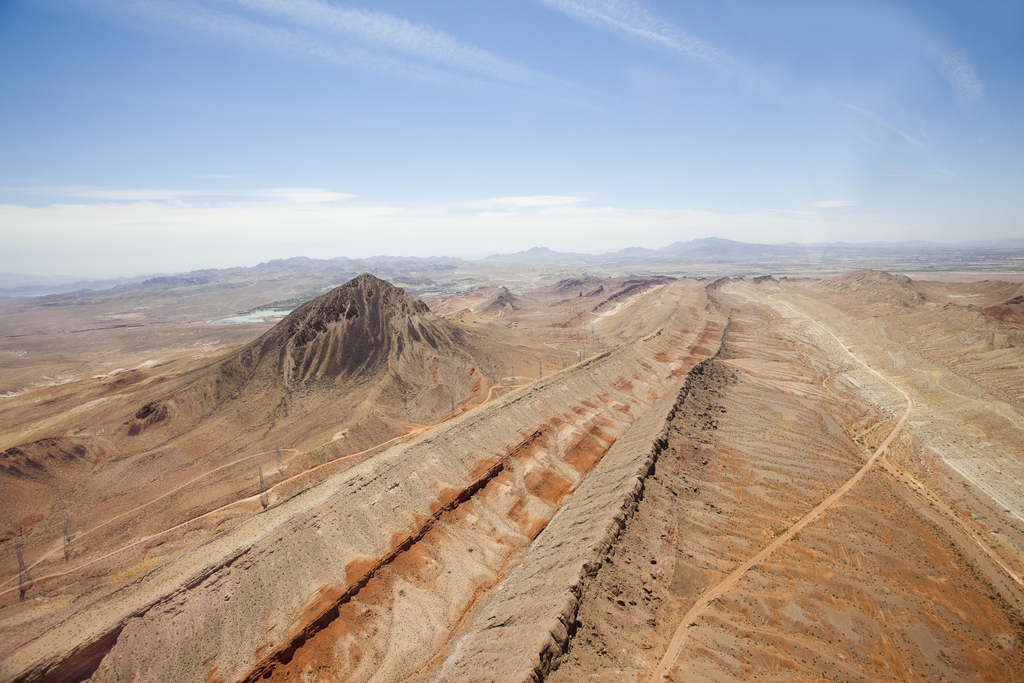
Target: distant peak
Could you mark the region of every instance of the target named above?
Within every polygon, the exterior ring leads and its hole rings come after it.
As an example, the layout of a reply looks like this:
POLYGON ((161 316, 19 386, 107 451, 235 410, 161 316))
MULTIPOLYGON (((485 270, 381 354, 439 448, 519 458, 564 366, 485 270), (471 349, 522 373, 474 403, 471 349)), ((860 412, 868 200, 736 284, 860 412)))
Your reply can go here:
POLYGON ((348 287, 361 287, 369 285, 374 286, 384 286, 393 287, 395 286, 385 280, 378 278, 374 275, 368 272, 363 272, 363 273, 353 278, 346 283, 340 286, 341 288, 348 287))
POLYGON ((411 297, 401 288, 368 272, 364 272, 320 297, 304 304, 290 314, 285 320, 290 318, 301 319, 313 314, 322 319, 349 319, 353 317, 353 308, 363 302, 368 295, 378 300, 383 314, 388 315, 395 311, 402 309, 430 315, 429 308, 422 302, 411 297))

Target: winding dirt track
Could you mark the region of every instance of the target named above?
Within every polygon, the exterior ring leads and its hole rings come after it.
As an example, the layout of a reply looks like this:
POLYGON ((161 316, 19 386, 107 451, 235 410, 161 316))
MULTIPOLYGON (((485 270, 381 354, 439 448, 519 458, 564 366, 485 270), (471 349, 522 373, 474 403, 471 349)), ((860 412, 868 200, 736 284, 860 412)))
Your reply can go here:
POLYGON ((887 437, 859 471, 832 494, 770 544, 755 555, 741 564, 718 584, 704 593, 684 616, 670 642, 666 652, 650 679, 650 683, 658 683, 663 680, 675 662, 685 642, 690 626, 696 626, 696 621, 711 602, 731 589, 751 567, 762 561, 816 519, 858 483, 883 455, 909 418, 914 406, 912 398, 907 393, 856 356, 849 349, 837 336, 816 321, 784 302, 779 302, 794 313, 804 318, 831 336, 851 358, 897 390, 907 400, 907 409, 887 437))

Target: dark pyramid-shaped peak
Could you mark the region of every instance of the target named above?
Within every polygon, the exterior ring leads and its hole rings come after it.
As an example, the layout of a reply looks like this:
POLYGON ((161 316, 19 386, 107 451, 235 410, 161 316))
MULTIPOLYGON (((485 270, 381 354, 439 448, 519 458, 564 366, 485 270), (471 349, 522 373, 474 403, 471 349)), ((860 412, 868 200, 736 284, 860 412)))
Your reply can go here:
POLYGON ((460 342, 461 333, 431 312, 425 304, 411 297, 403 289, 365 273, 327 293, 300 306, 271 330, 239 352, 236 360, 252 370, 252 376, 281 379, 291 390, 304 385, 369 380, 415 347, 433 352, 449 351, 460 342))
POLYGON ((428 307, 423 303, 409 296, 404 290, 368 273, 364 273, 344 284, 317 298, 303 304, 281 321, 266 337, 288 341, 299 347, 304 346, 333 324, 355 321, 362 316, 369 316, 371 324, 383 323, 397 317, 420 316, 434 317, 428 307))

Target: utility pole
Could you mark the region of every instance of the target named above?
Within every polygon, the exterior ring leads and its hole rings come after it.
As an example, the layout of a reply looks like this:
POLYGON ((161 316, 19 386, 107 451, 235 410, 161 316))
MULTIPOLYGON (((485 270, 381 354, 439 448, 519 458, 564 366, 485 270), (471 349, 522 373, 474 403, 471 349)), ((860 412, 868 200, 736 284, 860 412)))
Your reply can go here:
POLYGON ((63 530, 64 552, 65 562, 68 562, 73 551, 69 518, 69 513, 65 510, 63 530))
POLYGON ((259 477, 260 495, 260 502, 264 510, 268 508, 269 504, 269 498, 266 492, 262 467, 257 464, 259 477))
POLYGON ((539 370, 539 378, 543 378, 543 363, 541 359, 539 362, 538 360, 539 370))
POLYGON ((23 556, 20 539, 16 541, 16 551, 19 567, 19 589, 20 595, 19 600, 24 601, 26 593, 34 586, 34 580, 25 563, 23 556))

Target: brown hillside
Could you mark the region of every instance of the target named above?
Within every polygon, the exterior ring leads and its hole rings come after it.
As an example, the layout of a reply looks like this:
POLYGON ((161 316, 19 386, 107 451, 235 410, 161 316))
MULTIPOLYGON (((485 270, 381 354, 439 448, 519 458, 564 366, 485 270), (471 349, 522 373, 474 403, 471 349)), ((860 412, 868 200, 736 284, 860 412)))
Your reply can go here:
POLYGON ((824 280, 814 285, 814 289, 821 291, 829 291, 845 295, 850 300, 867 305, 874 304, 895 304, 906 307, 918 305, 925 301, 925 296, 908 276, 866 269, 824 280))

